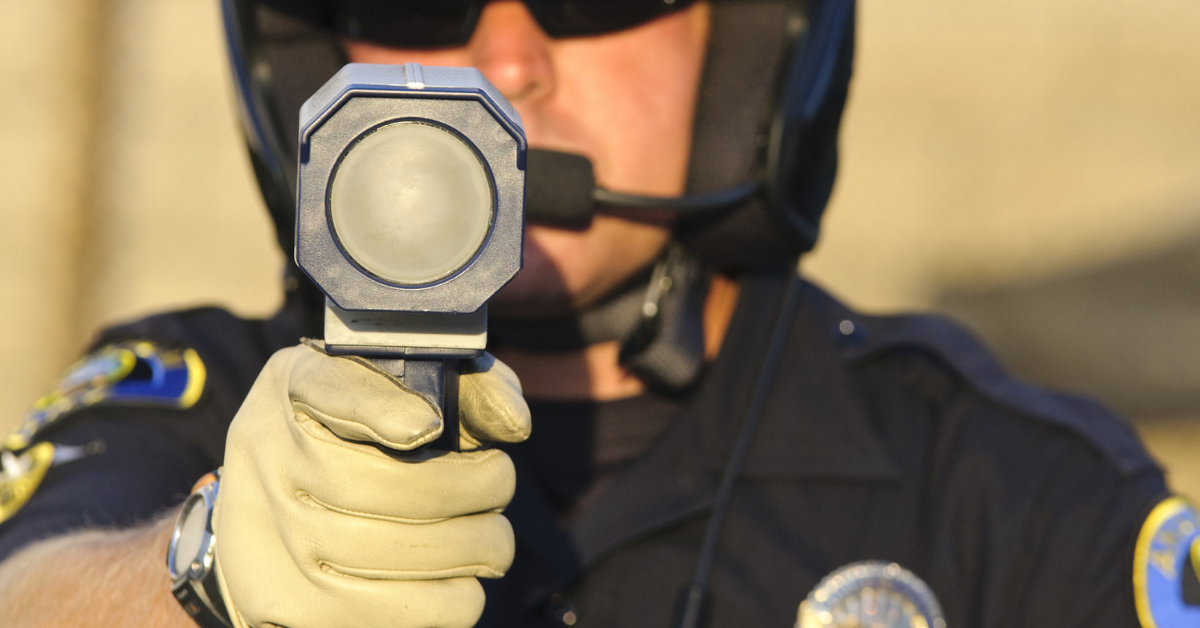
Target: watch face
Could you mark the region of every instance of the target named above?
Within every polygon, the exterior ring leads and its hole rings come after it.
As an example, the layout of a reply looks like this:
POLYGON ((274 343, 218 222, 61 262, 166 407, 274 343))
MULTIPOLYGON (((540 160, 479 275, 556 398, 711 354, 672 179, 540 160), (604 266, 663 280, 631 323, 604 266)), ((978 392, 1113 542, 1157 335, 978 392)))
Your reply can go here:
POLYGON ((192 563, 198 559, 201 548, 207 535, 208 509, 203 495, 198 492, 192 494, 185 503, 182 510, 174 532, 170 565, 172 578, 177 578, 186 573, 189 569, 192 563))

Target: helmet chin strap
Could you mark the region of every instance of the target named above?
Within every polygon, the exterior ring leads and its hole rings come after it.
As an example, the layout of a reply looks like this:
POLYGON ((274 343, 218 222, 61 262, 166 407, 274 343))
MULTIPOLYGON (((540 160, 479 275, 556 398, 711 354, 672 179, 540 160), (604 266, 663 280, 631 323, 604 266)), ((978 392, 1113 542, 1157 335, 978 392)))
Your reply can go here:
POLYGON ((568 228, 587 228, 596 209, 606 207, 627 210, 651 210, 677 213, 681 218, 702 216, 706 218, 717 217, 736 209, 762 189, 761 182, 748 182, 712 193, 664 197, 635 195, 612 191, 596 185, 591 161, 583 155, 540 149, 529 149, 527 157, 526 217, 530 220, 568 228))
POLYGON ((705 363, 703 313, 712 274, 705 263, 679 243, 672 242, 653 265, 624 284, 605 300, 579 314, 551 320, 516 320, 489 315, 489 338, 491 344, 513 346, 532 351, 555 352, 578 350, 588 345, 614 341, 621 342, 620 363, 640 378, 650 389, 669 394, 685 391, 697 380, 705 363))
MULTIPOLYGON (((493 342, 536 351, 569 351, 612 340, 621 342, 620 363, 641 378, 651 388, 668 394, 684 391, 698 379, 704 365, 703 311, 711 276, 710 267, 681 243, 671 242, 657 262, 584 312, 558 319, 526 321, 490 316, 489 335, 493 342)), ((736 209, 762 189, 758 182, 749 182, 713 193, 667 197, 639 196, 610 191, 596 186, 591 160, 581 155, 531 148, 527 154, 526 219, 566 229, 587 229, 596 210, 619 207, 624 213, 646 211, 675 213, 680 221, 695 218, 714 219, 736 209)))

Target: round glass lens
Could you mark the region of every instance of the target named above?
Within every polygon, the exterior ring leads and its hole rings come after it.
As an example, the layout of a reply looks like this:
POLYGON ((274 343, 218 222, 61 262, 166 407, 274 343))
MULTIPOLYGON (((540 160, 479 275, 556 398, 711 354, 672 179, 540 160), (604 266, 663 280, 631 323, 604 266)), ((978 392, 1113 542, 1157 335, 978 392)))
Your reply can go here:
POLYGON ((493 191, 487 172, 473 149, 452 132, 427 124, 403 121, 380 128, 353 145, 335 170, 330 197, 330 212, 336 236, 349 255, 366 270, 386 280, 402 284, 416 285, 430 283, 457 271, 471 259, 483 243, 490 227, 493 205, 493 191))
POLYGON ((180 517, 179 534, 174 556, 173 575, 182 574, 188 570, 191 564, 197 557, 206 532, 207 510, 204 499, 198 496, 188 500, 180 517))

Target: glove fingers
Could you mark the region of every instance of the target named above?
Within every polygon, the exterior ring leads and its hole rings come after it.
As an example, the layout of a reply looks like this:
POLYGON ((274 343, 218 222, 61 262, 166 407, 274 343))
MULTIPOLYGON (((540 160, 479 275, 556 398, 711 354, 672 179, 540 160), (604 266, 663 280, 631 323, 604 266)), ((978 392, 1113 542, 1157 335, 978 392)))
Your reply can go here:
POLYGON ((254 626, 302 626, 306 628, 344 628, 351 625, 357 628, 469 628, 477 622, 483 611, 484 593, 476 578, 457 578, 440 580, 404 582, 345 577, 327 578, 307 600, 277 598, 244 615, 245 621, 254 626))
MULTIPOLYGON (((354 359, 326 355, 306 346, 298 346, 280 352, 293 354, 288 392, 296 411, 316 420, 342 439, 375 442, 399 451, 409 451, 433 441, 441 434, 442 426, 438 411, 423 397, 406 388, 392 377, 354 359)), ((528 438, 531 431, 530 414, 515 373, 508 367, 489 355, 471 362, 459 380, 460 396, 460 417, 468 446, 475 447, 484 441, 499 442, 518 442, 528 438)))
POLYGON ((395 450, 408 451, 431 442, 442 433, 441 414, 423 397, 405 387, 389 375, 353 359, 326 355, 302 344, 280 352, 293 352, 292 370, 288 379, 288 394, 295 410, 321 423, 339 437, 349 440, 375 442, 395 450))
POLYGON ((504 442, 519 442, 528 438, 532 427, 529 409, 523 397, 519 381, 515 373, 506 365, 488 354, 467 364, 459 380, 460 419, 465 432, 478 442, 467 442, 478 447, 479 441, 504 442))
POLYGON ((354 577, 378 580, 422 580, 464 577, 498 578, 510 567, 515 548, 511 525, 503 515, 492 513, 459 517, 431 524, 407 524, 347 515, 308 507, 300 516, 304 516, 307 531, 312 535, 299 549, 305 553, 314 573, 319 570, 323 577, 334 578, 354 577))
MULTIPOLYGON (((402 582, 339 577, 330 581, 330 594, 344 601, 342 612, 325 625, 331 628, 343 628, 347 626, 374 628, 469 628, 477 622, 482 613, 484 605, 484 594, 481 586, 476 578, 462 578, 439 580, 402 582)), ((299 616, 296 621, 287 626, 309 626, 299 616)))
POLYGON ((302 453, 307 465, 290 467, 291 482, 297 499, 313 501, 328 509, 407 521, 428 521, 468 514, 501 510, 511 499, 516 486, 515 470, 509 457, 499 449, 474 452, 422 452, 400 461, 367 446, 307 438, 302 441, 302 453))
MULTIPOLYGON (((332 618, 329 628, 342 628, 348 626, 376 628, 469 628, 475 625, 482 613, 485 599, 481 584, 474 578, 461 578, 440 580, 403 582, 346 578, 338 578, 332 581, 333 594, 347 601, 344 615, 332 618), (381 600, 389 597, 390 601, 380 604, 381 600), (361 595, 352 595, 361 591, 361 595)), ((290 626, 308 625, 301 620, 290 626)))

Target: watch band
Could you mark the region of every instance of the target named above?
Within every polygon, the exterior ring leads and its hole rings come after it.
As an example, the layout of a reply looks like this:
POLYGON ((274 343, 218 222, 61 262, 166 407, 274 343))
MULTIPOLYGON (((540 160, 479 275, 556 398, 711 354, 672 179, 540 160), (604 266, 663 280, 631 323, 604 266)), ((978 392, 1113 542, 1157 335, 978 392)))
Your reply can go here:
POLYGON ((224 606, 218 592, 217 605, 213 604, 212 598, 201 594, 201 590, 209 588, 202 583, 190 582, 174 585, 172 591, 175 598, 196 624, 202 628, 231 628, 222 607, 220 614, 216 609, 224 606))
POLYGON ((184 503, 172 534, 167 560, 172 583, 172 593, 185 611, 202 628, 230 628, 231 625, 217 579, 215 565, 215 536, 212 530, 212 517, 219 486, 219 470, 203 477, 184 503), (186 556, 180 556, 178 552, 186 552, 186 556))

